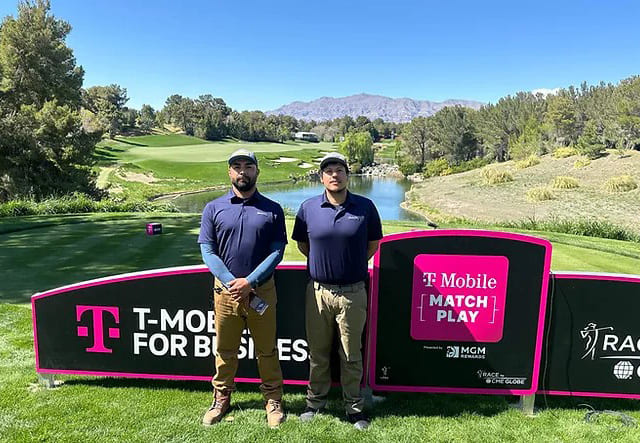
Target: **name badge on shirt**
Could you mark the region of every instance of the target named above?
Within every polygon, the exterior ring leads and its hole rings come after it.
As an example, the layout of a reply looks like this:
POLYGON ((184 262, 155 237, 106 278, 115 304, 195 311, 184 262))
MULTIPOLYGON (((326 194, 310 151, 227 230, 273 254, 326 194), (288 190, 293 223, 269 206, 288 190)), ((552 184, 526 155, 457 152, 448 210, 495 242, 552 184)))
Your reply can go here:
POLYGON ((261 223, 260 224, 264 222, 268 224, 273 223, 277 215, 271 212, 260 210, 256 210, 255 213, 257 223, 261 223))

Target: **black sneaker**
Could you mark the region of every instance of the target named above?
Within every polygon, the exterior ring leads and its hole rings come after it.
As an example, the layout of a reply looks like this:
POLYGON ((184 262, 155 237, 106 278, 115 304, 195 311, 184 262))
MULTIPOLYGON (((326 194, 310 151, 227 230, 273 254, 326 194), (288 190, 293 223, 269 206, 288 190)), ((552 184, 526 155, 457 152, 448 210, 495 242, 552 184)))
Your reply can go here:
POLYGON ((347 414, 348 421, 353 424, 355 428, 359 430, 363 430, 369 427, 369 419, 364 413, 360 412, 359 413, 347 414))
POLYGON ((321 410, 317 409, 307 406, 304 411, 299 417, 301 422, 308 422, 312 420, 320 411, 321 410))

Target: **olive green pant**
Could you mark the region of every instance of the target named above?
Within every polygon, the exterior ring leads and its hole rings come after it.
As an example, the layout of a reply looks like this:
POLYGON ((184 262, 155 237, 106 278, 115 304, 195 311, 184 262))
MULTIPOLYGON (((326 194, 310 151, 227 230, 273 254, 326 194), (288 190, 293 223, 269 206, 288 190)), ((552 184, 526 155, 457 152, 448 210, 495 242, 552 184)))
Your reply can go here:
POLYGON ((259 373, 262 382, 260 388, 265 399, 282 400, 282 375, 276 343, 276 293, 274 279, 272 278, 256 289, 257 295, 269 304, 263 315, 259 315, 256 311, 244 304, 240 304, 232 300, 229 292, 216 280, 214 287, 214 303, 216 338, 216 356, 215 360, 216 370, 212 383, 216 391, 235 391, 235 378, 238 366, 238 356, 243 329, 248 328, 254 343, 259 373))
POLYGON ((361 382, 363 373, 362 354, 361 350, 362 336, 367 314, 367 294, 363 282, 347 286, 327 285, 311 281, 306 289, 306 332, 310 355, 310 372, 307 393, 307 405, 315 409, 324 408, 331 385, 330 358, 336 324, 339 337, 340 379, 346 411, 349 415, 363 411, 364 400, 361 394, 361 382))

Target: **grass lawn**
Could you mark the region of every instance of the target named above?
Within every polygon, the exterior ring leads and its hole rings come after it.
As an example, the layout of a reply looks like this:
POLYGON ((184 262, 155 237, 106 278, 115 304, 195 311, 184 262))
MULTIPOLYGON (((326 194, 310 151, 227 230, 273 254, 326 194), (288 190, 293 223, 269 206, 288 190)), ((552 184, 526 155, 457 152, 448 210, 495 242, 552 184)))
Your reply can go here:
POLYGON ((179 146, 184 146, 211 143, 210 142, 193 136, 178 134, 168 134, 164 135, 155 135, 133 136, 130 137, 120 136, 115 137, 114 141, 131 146, 152 147, 179 146))
POLYGON ((204 189, 228 183, 226 160, 231 153, 238 149, 244 148, 256 152, 260 166, 262 183, 289 180, 291 176, 300 176, 316 165, 323 152, 336 150, 338 146, 330 143, 289 142, 285 143, 247 142, 232 140, 210 142, 194 137, 179 135, 149 135, 151 136, 117 137, 113 140, 102 140, 95 149, 99 167, 99 184, 103 187, 109 187, 113 193, 131 197, 146 198, 174 192, 204 189))
MULTIPOLYGON (((304 408, 304 388, 285 387, 285 398, 291 415, 279 431, 266 428, 260 393, 256 385, 240 384, 234 399, 233 422, 225 422, 211 428, 200 426, 201 417, 210 402, 209 383, 74 377, 58 377, 66 382, 57 389, 47 390, 36 384, 29 299, 32 293, 83 280, 138 270, 201 263, 196 241, 199 214, 87 214, 77 215, 0 219, 0 264, 5 271, 0 290, 0 441, 348 441, 505 441, 639 441, 640 429, 620 428, 615 420, 605 417, 594 423, 584 423, 586 409, 578 405, 587 403, 598 409, 620 410, 640 420, 640 403, 636 401, 584 398, 537 397, 537 405, 542 408, 535 418, 528 418, 508 406, 515 398, 502 396, 438 395, 393 393, 371 410, 373 421, 370 430, 360 433, 344 422, 339 390, 332 391, 329 411, 312 424, 302 424, 297 417, 304 408), (165 234, 149 238, 143 228, 148 221, 162 222, 165 234)), ((640 244, 562 234, 530 233, 550 239, 554 246, 552 269, 557 270, 580 270, 637 273, 640 260, 640 244)), ((414 222, 384 222, 384 233, 405 231, 420 225, 414 222)), ((301 256, 293 245, 288 245, 285 260, 300 260, 301 256)), ((291 234, 292 220, 287 220, 287 229, 291 234)))
MULTIPOLYGON (((200 219, 198 214, 107 214, 94 214, 16 217, 0 219, 0 259, 3 269, 11 270, 13 278, 5 280, 0 287, 0 302, 27 303, 33 293, 80 281, 127 272, 171 266, 199 264, 201 260, 196 242, 200 219), (155 220, 163 224, 164 235, 152 237, 145 235, 145 223, 155 220)), ((566 234, 520 231, 547 238, 554 244, 552 270, 602 271, 633 274, 639 272, 640 254, 640 243, 576 236, 566 234)), ((385 221, 383 228, 385 234, 404 231, 423 226, 420 222, 385 221)), ((285 260, 304 260, 292 242, 285 251, 285 260)), ((292 233, 293 217, 287 218, 287 233, 292 233)))

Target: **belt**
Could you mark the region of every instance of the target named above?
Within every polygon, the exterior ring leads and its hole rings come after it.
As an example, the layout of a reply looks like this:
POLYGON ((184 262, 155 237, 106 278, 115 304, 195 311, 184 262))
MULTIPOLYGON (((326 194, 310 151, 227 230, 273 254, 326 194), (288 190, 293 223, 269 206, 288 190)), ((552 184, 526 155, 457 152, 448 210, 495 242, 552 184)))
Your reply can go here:
POLYGON ((313 281, 314 289, 319 289, 323 288, 331 291, 352 292, 359 290, 364 289, 365 283, 362 281, 351 284, 344 285, 330 284, 323 283, 315 281, 313 281))

